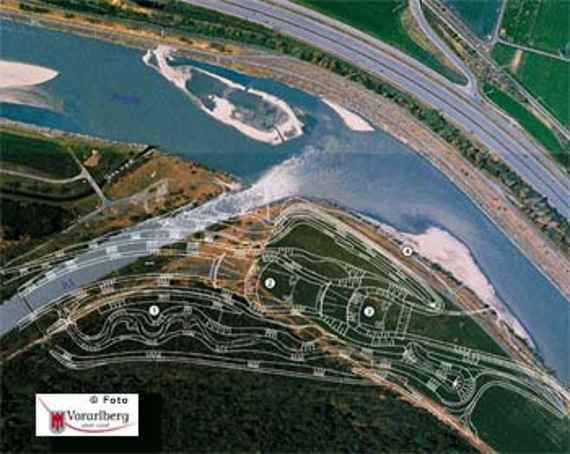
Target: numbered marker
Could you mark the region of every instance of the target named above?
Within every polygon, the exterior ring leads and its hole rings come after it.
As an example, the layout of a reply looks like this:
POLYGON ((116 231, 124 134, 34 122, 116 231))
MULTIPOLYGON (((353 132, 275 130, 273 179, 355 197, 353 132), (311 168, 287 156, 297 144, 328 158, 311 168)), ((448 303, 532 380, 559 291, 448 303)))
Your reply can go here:
POLYGON ((371 306, 366 306, 364 310, 364 315, 367 317, 372 317, 375 313, 375 309, 371 306))
POLYGON ((276 283, 275 279, 273 278, 267 278, 264 282, 265 287, 268 289, 272 289, 275 287, 276 283))
POLYGON ((404 256, 409 257, 413 255, 414 254, 414 250, 411 246, 407 245, 403 247, 401 251, 404 256))
POLYGON ((149 314, 154 317, 158 315, 160 311, 159 307, 156 305, 151 305, 149 309, 149 314))

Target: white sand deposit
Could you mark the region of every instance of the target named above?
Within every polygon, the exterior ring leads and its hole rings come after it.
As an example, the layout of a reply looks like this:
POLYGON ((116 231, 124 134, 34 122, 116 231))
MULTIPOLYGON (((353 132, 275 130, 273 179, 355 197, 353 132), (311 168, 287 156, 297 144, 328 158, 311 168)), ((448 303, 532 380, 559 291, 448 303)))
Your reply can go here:
POLYGON ((55 110, 60 110, 61 106, 56 102, 46 93, 41 90, 38 86, 58 76, 58 72, 49 68, 28 64, 4 60, 0 60, 0 102, 31 106, 39 108, 55 110))
POLYGON ((324 98, 321 98, 323 102, 336 112, 343 121, 346 126, 350 129, 354 131, 363 132, 369 132, 374 131, 374 128, 365 120, 358 115, 347 109, 331 101, 324 98))
POLYGON ((171 54, 175 49, 169 46, 163 45, 159 45, 154 51, 148 50, 143 57, 143 62, 149 66, 154 67, 150 62, 151 58, 154 56, 157 63, 157 71, 164 77, 185 93, 188 93, 186 86, 187 81, 191 79, 191 69, 185 66, 177 67, 173 67, 169 65, 167 60, 170 58, 171 54))
POLYGON ((41 84, 53 79, 58 76, 58 72, 54 70, 40 66, 22 63, 3 60, 0 60, 0 88, 12 88, 33 86, 41 84))
POLYGON ((532 343, 531 337, 520 323, 510 312, 503 302, 498 298, 492 285, 479 267, 467 246, 449 233, 438 228, 431 227, 421 234, 413 234, 398 231, 392 227, 385 224, 380 224, 383 229, 391 235, 412 246, 418 254, 439 265, 451 274, 464 285, 469 288, 485 303, 494 309, 502 321, 512 328, 517 335, 532 343))
POLYGON ((234 121, 226 123, 235 127, 250 137, 254 139, 275 145, 299 136, 303 133, 303 124, 299 119, 291 107, 284 101, 275 96, 259 90, 248 88, 238 83, 211 72, 198 68, 194 68, 198 71, 223 83, 230 88, 245 91, 251 94, 258 96, 266 102, 274 106, 286 114, 286 121, 275 125, 275 128, 279 130, 280 135, 276 131, 272 132, 265 132, 244 124, 235 118, 231 119, 234 121), (258 131, 254 135, 251 130, 258 131))
POLYGON ((496 297, 494 289, 477 265, 468 248, 462 243, 446 231, 431 226, 428 230, 421 234, 415 235, 405 233, 401 234, 406 241, 411 244, 418 253, 433 262, 438 264, 450 272, 460 281, 473 290, 482 301, 487 302, 491 301, 496 297))
POLYGON ((276 130, 266 131, 261 130, 240 121, 236 116, 236 106, 226 99, 211 94, 208 99, 213 102, 215 106, 213 110, 207 109, 202 109, 210 115, 223 123, 234 127, 247 136, 255 140, 275 145, 283 142, 279 134, 276 130))

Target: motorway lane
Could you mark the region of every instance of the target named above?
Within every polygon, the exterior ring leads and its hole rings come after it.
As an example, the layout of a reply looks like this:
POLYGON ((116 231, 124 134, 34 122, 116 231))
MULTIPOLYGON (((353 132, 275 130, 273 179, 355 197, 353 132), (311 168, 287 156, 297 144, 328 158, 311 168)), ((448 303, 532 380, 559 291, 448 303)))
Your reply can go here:
POLYGON ((455 85, 408 57, 402 58, 401 53, 382 42, 352 29, 344 23, 340 28, 338 22, 297 5, 291 6, 288 2, 280 1, 270 3, 254 0, 181 0, 188 3, 219 11, 259 23, 295 37, 340 57, 391 82, 414 95, 423 102, 439 109, 457 124, 475 136, 479 141, 498 154, 526 181, 547 198, 565 217, 570 218, 570 179, 543 152, 539 147, 522 132, 488 106, 466 95, 461 87, 455 85))

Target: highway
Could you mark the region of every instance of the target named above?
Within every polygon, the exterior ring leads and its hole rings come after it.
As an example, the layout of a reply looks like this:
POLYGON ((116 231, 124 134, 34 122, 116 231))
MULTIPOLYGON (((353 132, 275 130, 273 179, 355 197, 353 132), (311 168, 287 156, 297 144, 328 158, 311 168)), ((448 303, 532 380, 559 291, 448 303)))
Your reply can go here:
POLYGON ((310 44, 356 65, 390 82, 401 89, 412 94, 424 103, 438 109, 456 124, 504 159, 506 163, 527 182, 548 199, 551 204, 566 218, 570 218, 570 178, 547 156, 543 150, 518 127, 498 113, 481 99, 466 92, 465 87, 458 86, 418 62, 379 40, 319 13, 284 0, 181 0, 187 3, 215 10, 261 24, 310 44))

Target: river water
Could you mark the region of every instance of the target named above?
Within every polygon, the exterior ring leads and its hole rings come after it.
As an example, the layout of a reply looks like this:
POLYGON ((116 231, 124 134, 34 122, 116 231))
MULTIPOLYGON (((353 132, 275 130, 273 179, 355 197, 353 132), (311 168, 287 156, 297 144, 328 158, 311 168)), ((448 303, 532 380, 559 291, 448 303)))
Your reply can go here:
MULTIPOLYGON (((175 58, 168 60, 175 70, 189 63, 248 87, 276 96, 292 107, 305 125, 303 135, 276 146, 254 140, 233 127, 220 122, 197 107, 185 93, 164 75, 142 61, 146 52, 89 38, 0 20, 2 38, 1 59, 44 66, 59 71, 58 77, 34 89, 53 106, 48 109, 6 103, 0 104, 1 117, 117 140, 150 143, 240 177, 249 187, 242 193, 230 196, 231 213, 241 204, 243 210, 261 203, 292 195, 322 198, 362 213, 405 232, 420 234, 433 227, 449 233, 468 247, 474 260, 492 285, 496 295, 526 330, 544 360, 565 382, 569 381, 568 358, 569 303, 490 220, 452 183, 429 163, 382 131, 358 132, 350 130, 333 110, 316 97, 271 80, 252 78, 226 69, 175 58)), ((13 326, 26 311, 16 297, 0 306, 3 332, 13 326)), ((109 267, 96 271, 83 269, 75 281, 76 286, 108 273, 109 267)), ((28 296, 34 307, 46 303, 48 292, 28 296)), ((69 283, 57 290, 52 283, 49 299, 69 289, 69 283)))

